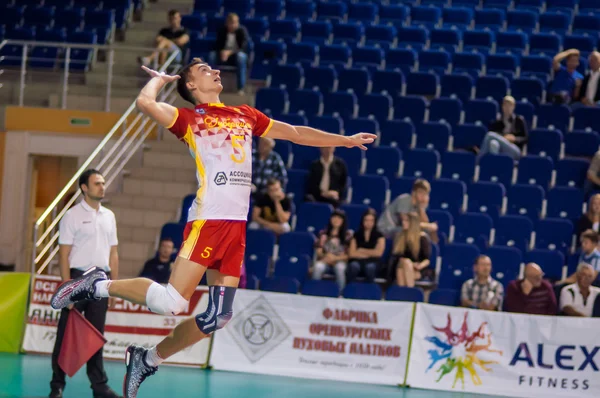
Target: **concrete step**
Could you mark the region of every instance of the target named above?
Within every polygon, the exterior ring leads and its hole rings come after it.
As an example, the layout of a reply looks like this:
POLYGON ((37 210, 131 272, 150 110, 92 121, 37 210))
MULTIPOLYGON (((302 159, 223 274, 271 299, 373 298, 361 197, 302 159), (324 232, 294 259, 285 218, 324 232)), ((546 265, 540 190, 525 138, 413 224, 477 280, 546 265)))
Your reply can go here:
MULTIPOLYGON (((154 141, 148 143, 149 151, 152 153, 174 153, 184 155, 189 154, 189 150, 187 146, 182 142, 178 140, 164 140, 160 141, 154 141)), ((168 133, 164 135, 172 136, 172 134, 168 133)))
POLYGON ((168 198, 149 196, 132 195, 130 194, 121 193, 113 196, 106 200, 107 205, 125 208, 133 208, 143 210, 150 210, 169 211, 175 215, 178 211, 181 205, 181 200, 177 200, 172 198, 168 198))
POLYGON ((163 182, 159 181, 152 181, 143 179, 139 179, 130 177, 125 177, 123 184, 123 193, 129 195, 159 198, 169 198, 181 200, 187 195, 196 191, 197 187, 194 183, 163 182))
MULTIPOLYGON (((197 184, 196 170, 184 170, 168 169, 145 167, 143 168, 138 168, 131 171, 130 176, 131 178, 167 182, 178 182, 192 184, 197 184)), ((192 161, 191 157, 189 161, 192 161)))
POLYGON ((145 153, 143 163, 144 167, 166 168, 171 169, 196 170, 196 166, 194 161, 191 161, 190 157, 181 154, 154 152, 150 151, 145 153))
MULTIPOLYGON (((137 277, 143 268, 145 261, 132 260, 123 258, 122 254, 120 254, 119 263, 119 279, 127 279, 137 277)), ((149 255, 148 259, 151 257, 149 255)))
POLYGON ((133 227, 117 223, 118 232, 118 236, 119 240, 122 240, 140 243, 155 243, 159 235, 161 229, 145 228, 133 227))
POLYGON ((141 228, 161 228, 166 223, 174 221, 177 212, 170 209, 166 210, 156 209, 152 210, 142 209, 135 207, 122 207, 113 205, 111 207, 119 224, 117 225, 141 228))
POLYGON ((143 265, 149 258, 153 256, 154 248, 153 243, 143 243, 124 240, 121 240, 119 244, 119 258, 125 261, 130 261, 137 262, 140 271, 143 265))

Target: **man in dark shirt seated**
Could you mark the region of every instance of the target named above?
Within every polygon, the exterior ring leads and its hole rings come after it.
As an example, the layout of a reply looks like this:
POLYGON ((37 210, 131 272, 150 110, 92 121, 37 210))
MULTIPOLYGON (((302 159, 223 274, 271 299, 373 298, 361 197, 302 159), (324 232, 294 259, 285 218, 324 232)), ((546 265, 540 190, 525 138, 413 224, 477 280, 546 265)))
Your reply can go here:
POLYGON ((343 195, 345 194, 347 187, 347 179, 348 177, 347 168, 344 160, 334 156, 334 147, 321 148, 321 155, 320 159, 314 161, 311 165, 306 186, 306 200, 329 203, 336 207, 343 203, 344 199, 343 195))
POLYGON ((245 27, 240 24, 238 15, 234 13, 228 13, 225 25, 218 31, 214 50, 208 55, 208 61, 211 66, 224 65, 229 65, 237 67, 237 86, 240 96, 244 94, 244 88, 246 83, 248 60, 248 33, 245 27))
POLYGON ((504 310, 507 312, 531 314, 544 315, 557 315, 557 300, 552 285, 548 281, 543 279, 544 274, 539 266, 534 263, 529 263, 526 267, 524 273, 524 279, 511 281, 507 288, 505 300, 505 306, 504 310))
POLYGON ((156 256, 145 263, 144 267, 139 276, 142 277, 148 278, 158 283, 168 283, 171 271, 172 257, 174 250, 174 243, 170 238, 166 238, 160 241, 158 252, 156 256))
POLYGON ((170 10, 168 13, 169 26, 160 30, 156 38, 156 50, 151 55, 144 57, 139 57, 138 59, 141 64, 149 67, 155 60, 158 56, 158 65, 162 65, 166 61, 167 55, 179 49, 180 53, 176 59, 177 62, 181 63, 186 52, 190 39, 189 33, 187 29, 181 25, 181 14, 176 10, 170 10))
POLYGON ((579 64, 580 52, 576 49, 569 49, 558 54, 554 57, 553 61, 554 79, 549 90, 549 101, 558 104, 569 104, 573 98, 579 98, 583 77, 577 70, 579 64), (560 63, 566 58, 566 67, 560 63))
POLYGON ((510 156, 515 160, 520 159, 522 149, 527 140, 527 125, 523 116, 514 113, 516 102, 512 96, 507 96, 503 98, 502 109, 502 117, 490 124, 488 133, 485 137, 482 143, 479 154, 480 157, 487 153, 498 154, 506 154, 510 156))

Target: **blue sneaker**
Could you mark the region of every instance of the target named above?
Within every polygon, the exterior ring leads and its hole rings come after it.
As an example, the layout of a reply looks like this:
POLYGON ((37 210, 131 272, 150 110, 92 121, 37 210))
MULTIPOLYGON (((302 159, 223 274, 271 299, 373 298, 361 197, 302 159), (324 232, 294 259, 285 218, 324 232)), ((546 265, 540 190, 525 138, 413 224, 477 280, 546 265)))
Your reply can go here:
POLYGON ((153 367, 148 365, 145 360, 148 350, 142 347, 132 345, 127 348, 126 355, 126 373, 123 384, 123 393, 125 398, 136 398, 141 383, 148 377, 155 374, 159 367, 153 367))
POLYGON ((51 306, 55 309, 62 309, 77 302, 87 300, 100 300, 94 297, 95 283, 99 281, 108 279, 106 273, 98 268, 94 267, 85 272, 82 276, 63 283, 56 291, 51 300, 51 306))

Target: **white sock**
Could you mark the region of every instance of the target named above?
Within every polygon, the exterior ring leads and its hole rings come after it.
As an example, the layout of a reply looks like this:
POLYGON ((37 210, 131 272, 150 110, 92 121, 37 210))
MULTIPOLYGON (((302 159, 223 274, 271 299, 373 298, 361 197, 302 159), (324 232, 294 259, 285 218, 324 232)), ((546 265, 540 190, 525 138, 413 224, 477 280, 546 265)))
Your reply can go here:
POLYGON ((145 359, 146 364, 152 367, 156 367, 160 365, 164 360, 158 353, 156 345, 149 350, 147 351, 145 359))
POLYGON ((96 298, 105 298, 109 297, 109 292, 108 290, 110 285, 112 281, 110 280, 102 280, 97 282, 96 282, 94 286, 95 286, 94 295, 96 298))

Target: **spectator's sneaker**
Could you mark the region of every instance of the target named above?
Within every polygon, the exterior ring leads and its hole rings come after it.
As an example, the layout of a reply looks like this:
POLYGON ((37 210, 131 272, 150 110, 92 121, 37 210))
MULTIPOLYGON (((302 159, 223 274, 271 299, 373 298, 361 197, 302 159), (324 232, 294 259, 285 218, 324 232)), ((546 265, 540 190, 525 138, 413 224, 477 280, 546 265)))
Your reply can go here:
POLYGON ((126 373, 123 384, 123 393, 125 398, 136 398, 137 396, 138 390, 142 382, 148 377, 154 374, 158 369, 158 367, 153 367, 148 365, 145 360, 148 350, 142 347, 132 345, 127 348, 126 355, 126 373))
POLYGON ((55 309, 62 309, 77 302, 87 300, 100 300, 94 297, 95 283, 101 280, 107 280, 107 276, 105 272, 95 267, 87 271, 80 277, 73 279, 62 284, 56 291, 51 300, 51 306, 55 309))

